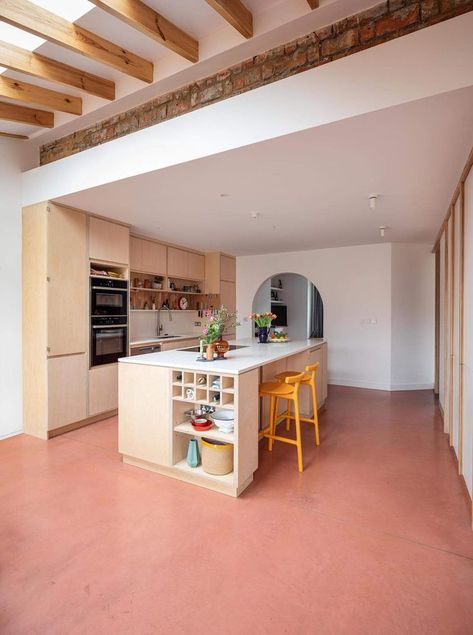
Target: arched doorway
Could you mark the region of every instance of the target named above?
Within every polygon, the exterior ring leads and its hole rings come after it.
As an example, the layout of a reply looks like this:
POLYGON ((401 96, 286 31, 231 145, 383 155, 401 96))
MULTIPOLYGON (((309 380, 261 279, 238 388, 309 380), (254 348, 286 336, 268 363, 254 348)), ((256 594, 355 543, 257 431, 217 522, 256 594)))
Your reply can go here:
POLYGON ((323 337, 323 329, 324 315, 322 298, 317 288, 306 276, 297 273, 288 272, 273 274, 263 282, 255 293, 252 304, 252 312, 260 313, 272 311, 276 316, 272 326, 287 333, 289 337, 294 340, 310 337, 323 337))

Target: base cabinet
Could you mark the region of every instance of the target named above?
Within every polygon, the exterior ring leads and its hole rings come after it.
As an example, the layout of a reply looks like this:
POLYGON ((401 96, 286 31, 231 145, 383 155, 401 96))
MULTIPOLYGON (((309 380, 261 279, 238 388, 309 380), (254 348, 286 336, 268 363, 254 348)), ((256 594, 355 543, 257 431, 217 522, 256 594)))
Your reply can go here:
POLYGON ((109 411, 117 409, 118 405, 118 364, 111 364, 96 367, 89 370, 89 407, 88 416, 94 416, 109 411))
POLYGON ((51 358, 47 359, 48 373, 48 431, 54 430, 87 418, 87 365, 85 353, 51 358))

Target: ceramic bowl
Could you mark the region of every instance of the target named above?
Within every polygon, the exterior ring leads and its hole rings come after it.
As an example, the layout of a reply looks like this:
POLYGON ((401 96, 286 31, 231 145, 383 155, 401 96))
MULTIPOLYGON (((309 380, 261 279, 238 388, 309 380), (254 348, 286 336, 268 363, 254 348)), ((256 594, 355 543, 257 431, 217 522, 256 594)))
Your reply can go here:
POLYGON ((204 426, 208 424, 209 422, 207 418, 193 418, 192 421, 194 425, 200 426, 204 426))
POLYGON ((211 416, 216 426, 223 432, 232 432, 234 428, 234 410, 216 410, 211 416))

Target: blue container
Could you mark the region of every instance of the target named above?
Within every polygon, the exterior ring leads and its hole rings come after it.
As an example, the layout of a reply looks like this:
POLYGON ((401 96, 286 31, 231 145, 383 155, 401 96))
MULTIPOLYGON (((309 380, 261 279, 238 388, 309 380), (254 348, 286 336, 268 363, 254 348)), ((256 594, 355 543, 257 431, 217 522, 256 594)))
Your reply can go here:
POLYGON ((188 465, 193 468, 197 467, 200 463, 200 456, 198 443, 197 439, 191 439, 188 444, 187 461, 188 465))

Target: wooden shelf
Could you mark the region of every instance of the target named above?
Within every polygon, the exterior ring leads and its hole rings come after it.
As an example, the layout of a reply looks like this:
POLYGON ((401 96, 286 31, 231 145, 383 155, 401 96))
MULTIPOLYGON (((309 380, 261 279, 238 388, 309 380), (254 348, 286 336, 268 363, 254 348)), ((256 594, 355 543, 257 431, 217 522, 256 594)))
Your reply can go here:
POLYGON ((234 472, 222 476, 209 474, 205 472, 201 465, 195 468, 191 468, 187 463, 185 458, 177 463, 173 467, 176 469, 186 473, 195 475, 207 480, 216 481, 229 485, 233 485, 233 480, 234 472))
POLYGON ((217 440, 229 443, 234 444, 234 434, 221 432, 214 424, 212 428, 206 431, 197 431, 193 428, 192 424, 188 422, 178 424, 173 431, 197 437, 203 437, 217 440))
POLYGON ((155 293, 177 294, 186 295, 193 295, 204 296, 209 294, 193 292, 186 292, 178 290, 167 289, 159 289, 140 287, 130 287, 130 291, 155 293))

